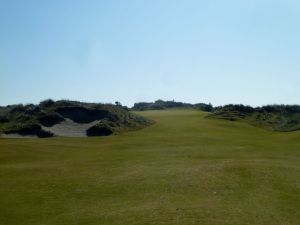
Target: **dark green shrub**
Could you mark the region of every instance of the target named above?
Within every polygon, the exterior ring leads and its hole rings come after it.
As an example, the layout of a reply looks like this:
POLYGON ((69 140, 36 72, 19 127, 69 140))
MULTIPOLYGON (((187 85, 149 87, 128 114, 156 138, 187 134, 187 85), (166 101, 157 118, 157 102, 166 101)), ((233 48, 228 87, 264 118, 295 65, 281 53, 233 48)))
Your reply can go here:
POLYGON ((108 125, 105 123, 99 122, 101 123, 97 123, 99 124, 93 126, 86 131, 87 136, 108 136, 112 134, 113 132, 112 128, 108 125))

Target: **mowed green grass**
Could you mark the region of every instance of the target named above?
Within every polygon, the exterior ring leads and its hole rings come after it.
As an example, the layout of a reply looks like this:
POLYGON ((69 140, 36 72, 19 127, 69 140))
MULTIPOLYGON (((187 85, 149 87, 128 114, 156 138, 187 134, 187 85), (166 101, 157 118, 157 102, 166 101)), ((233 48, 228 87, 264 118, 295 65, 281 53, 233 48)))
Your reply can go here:
POLYGON ((156 121, 155 125, 142 130, 109 137, 89 138, 12 139, 0 139, 0 224, 7 225, 94 225, 106 224, 117 225, 138 225, 161 224, 191 225, 195 224, 208 225, 300 225, 300 132, 283 133, 266 131, 243 123, 205 118, 206 113, 194 110, 164 110, 139 113, 156 121))

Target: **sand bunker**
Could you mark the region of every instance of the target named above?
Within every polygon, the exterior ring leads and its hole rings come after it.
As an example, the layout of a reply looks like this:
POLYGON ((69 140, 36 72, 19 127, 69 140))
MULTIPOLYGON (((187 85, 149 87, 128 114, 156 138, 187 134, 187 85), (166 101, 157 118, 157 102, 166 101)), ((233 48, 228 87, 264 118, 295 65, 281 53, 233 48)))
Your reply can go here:
POLYGON ((77 123, 69 119, 66 119, 66 120, 55 125, 51 127, 48 127, 42 126, 43 130, 48 131, 54 134, 54 136, 74 137, 87 137, 86 130, 95 125, 100 121, 98 120, 96 120, 92 122, 88 123, 77 123))

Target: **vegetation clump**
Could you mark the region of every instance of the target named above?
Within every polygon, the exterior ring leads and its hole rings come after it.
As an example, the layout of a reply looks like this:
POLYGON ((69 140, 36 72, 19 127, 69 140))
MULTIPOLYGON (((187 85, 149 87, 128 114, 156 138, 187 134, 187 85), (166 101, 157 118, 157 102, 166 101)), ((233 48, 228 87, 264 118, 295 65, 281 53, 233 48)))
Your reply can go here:
POLYGON ((4 131, 5 134, 17 134, 25 136, 36 136, 40 138, 43 138, 55 136, 51 132, 43 130, 41 126, 37 124, 33 123, 32 124, 28 123, 24 123, 22 124, 17 124, 9 126, 6 127, 4 131))
POLYGON ((88 137, 89 136, 107 136, 111 135, 114 131, 113 126, 114 128, 114 123, 109 124, 109 122, 104 122, 102 121, 97 124, 91 127, 86 131, 88 137))
POLYGON ((296 105, 270 105, 259 107, 254 108, 250 106, 240 105, 231 105, 233 104, 213 108, 213 113, 209 117, 224 119, 232 121, 241 120, 245 121, 253 125, 262 127, 276 131, 291 131, 300 130, 300 106, 296 105))
POLYGON ((143 102, 135 103, 133 107, 132 106, 132 110, 140 111, 151 110, 160 110, 174 108, 187 108, 193 109, 191 108, 198 109, 199 109, 203 111, 208 111, 208 112, 212 111, 213 107, 211 104, 199 103, 195 104, 179 102, 174 101, 168 101, 158 100, 154 102, 143 102))

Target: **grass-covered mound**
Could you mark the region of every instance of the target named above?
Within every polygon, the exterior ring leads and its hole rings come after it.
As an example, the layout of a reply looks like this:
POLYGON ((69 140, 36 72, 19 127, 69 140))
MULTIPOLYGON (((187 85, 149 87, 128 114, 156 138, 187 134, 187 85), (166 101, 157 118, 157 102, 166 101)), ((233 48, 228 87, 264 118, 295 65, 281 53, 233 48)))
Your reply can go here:
POLYGON ((300 106, 296 105, 271 105, 260 107, 254 108, 250 106, 238 105, 224 105, 226 106, 218 107, 214 108, 213 113, 209 117, 224 119, 232 121, 241 120, 245 121, 253 125, 276 131, 291 131, 300 130, 300 106))
POLYGON ((132 109, 137 111, 154 110, 159 110, 177 108, 194 109, 198 109, 209 112, 213 109, 213 106, 211 104, 199 103, 195 104, 179 102, 174 101, 168 101, 158 100, 154 102, 143 102, 135 103, 132 109))
MULTIPOLYGON (((37 105, 30 104, 26 105, 13 105, 4 107, 0 107, 0 133, 7 134, 16 134, 26 136, 49 137, 56 136, 55 130, 50 129, 58 124, 63 124, 59 127, 63 127, 65 123, 77 124, 79 126, 73 126, 74 129, 78 128, 81 124, 87 127, 87 124, 91 124, 85 131, 84 135, 91 136, 97 136, 108 135, 126 130, 131 130, 144 127, 150 124, 150 121, 143 118, 143 117, 132 114, 127 108, 119 105, 106 104, 88 103, 73 101, 62 100, 60 101, 46 100, 37 105), (105 124, 107 132, 100 132, 99 128, 105 124)), ((60 136, 64 136, 62 132, 59 132, 60 136)))

